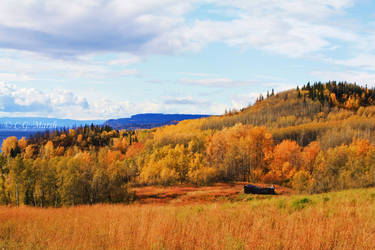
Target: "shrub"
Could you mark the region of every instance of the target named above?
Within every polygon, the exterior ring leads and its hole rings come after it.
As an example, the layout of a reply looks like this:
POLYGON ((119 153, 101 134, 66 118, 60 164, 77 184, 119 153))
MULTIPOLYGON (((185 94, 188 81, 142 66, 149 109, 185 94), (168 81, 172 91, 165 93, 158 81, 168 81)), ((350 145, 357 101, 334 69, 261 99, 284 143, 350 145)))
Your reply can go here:
POLYGON ((301 210, 305 208, 307 206, 311 204, 312 204, 312 200, 308 198, 304 197, 304 198, 294 200, 291 204, 291 208, 294 210, 301 210))
POLYGON ((312 183, 312 181, 313 181, 311 176, 308 172, 304 171, 298 171, 294 176, 292 181, 292 185, 293 189, 300 193, 303 192, 310 191, 312 183))

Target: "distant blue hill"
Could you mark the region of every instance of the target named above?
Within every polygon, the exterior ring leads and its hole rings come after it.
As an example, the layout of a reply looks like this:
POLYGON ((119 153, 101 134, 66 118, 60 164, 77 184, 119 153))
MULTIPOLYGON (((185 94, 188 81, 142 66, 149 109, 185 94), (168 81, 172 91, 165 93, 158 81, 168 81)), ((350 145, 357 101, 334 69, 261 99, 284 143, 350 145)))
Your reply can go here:
POLYGON ((167 125, 176 124, 180 121, 191 119, 197 119, 205 117, 209 117, 209 115, 182 114, 173 114, 151 113, 146 113, 144 114, 140 114, 134 115, 129 118, 111 119, 106 121, 105 124, 110 126, 115 129, 130 129, 128 130, 137 129, 148 129, 161 126, 167 125))

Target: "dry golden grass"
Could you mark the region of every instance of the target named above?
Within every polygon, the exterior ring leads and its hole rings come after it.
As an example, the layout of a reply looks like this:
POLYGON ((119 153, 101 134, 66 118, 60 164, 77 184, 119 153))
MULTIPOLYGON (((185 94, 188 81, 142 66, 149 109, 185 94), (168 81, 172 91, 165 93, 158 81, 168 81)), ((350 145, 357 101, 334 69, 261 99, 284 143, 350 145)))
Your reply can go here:
POLYGON ((167 249, 375 249, 375 189, 362 189, 310 196, 276 196, 259 199, 255 196, 239 194, 237 199, 242 201, 178 206, 153 204, 143 205, 103 205, 56 208, 0 207, 0 249, 167 249))

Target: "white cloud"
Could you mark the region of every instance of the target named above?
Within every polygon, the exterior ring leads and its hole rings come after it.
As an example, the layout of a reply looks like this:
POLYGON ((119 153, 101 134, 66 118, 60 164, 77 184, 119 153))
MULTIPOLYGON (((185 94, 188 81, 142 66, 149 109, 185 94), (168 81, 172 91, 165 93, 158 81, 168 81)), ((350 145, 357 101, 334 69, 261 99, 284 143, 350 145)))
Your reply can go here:
POLYGON ((354 0, 287 0, 283 1, 275 0, 255 0, 251 1, 241 0, 221 0, 217 1, 219 5, 228 6, 233 6, 238 8, 248 13, 258 12, 259 13, 267 12, 286 13, 290 15, 297 15, 306 18, 326 18, 338 11, 340 12, 346 8, 350 7, 354 4, 354 0))
POLYGON ((251 93, 237 95, 232 97, 232 107, 236 109, 237 110, 248 107, 250 105, 254 104, 256 100, 260 95, 262 93, 254 92, 249 92, 251 93))
POLYGON ((132 64, 137 63, 143 60, 141 58, 137 56, 133 56, 129 57, 127 56, 123 56, 119 55, 120 58, 118 59, 112 60, 107 64, 112 65, 119 65, 125 67, 132 64))
POLYGON ((256 0, 248 1, 241 0, 237 1, 212 1, 219 5, 238 8, 237 14, 231 21, 203 20, 196 20, 192 22, 183 24, 177 28, 161 34, 147 43, 145 47, 148 51, 158 51, 162 53, 168 53, 168 51, 183 51, 188 50, 197 51, 208 44, 214 42, 221 41, 233 46, 237 46, 246 49, 250 47, 271 51, 293 57, 299 57, 326 50, 332 50, 338 46, 330 40, 333 39, 346 42, 356 43, 360 38, 355 29, 350 29, 345 26, 349 22, 344 20, 343 24, 330 22, 329 18, 341 16, 345 10, 353 5, 352 0, 336 1, 291 0, 283 1, 256 0))
POLYGON ((354 57, 350 58, 343 60, 345 59, 338 60, 328 59, 328 61, 335 64, 340 65, 351 67, 359 68, 367 70, 375 71, 375 55, 373 54, 359 54, 354 57))
POLYGON ((239 80, 228 78, 182 78, 177 81, 182 84, 202 86, 205 87, 228 88, 241 87, 257 87, 261 86, 269 89, 269 90, 273 89, 277 91, 283 91, 295 87, 293 84, 285 82, 284 79, 277 78, 273 78, 269 76, 256 75, 253 80, 239 80))
POLYGON ((74 95, 73 93, 66 90, 60 90, 55 90, 51 93, 48 95, 51 105, 57 107, 65 108, 71 106, 78 106, 84 109, 88 109, 89 107, 88 101, 85 98, 74 95))
POLYGON ((123 76, 136 75, 138 73, 137 69, 126 69, 124 70, 123 70, 119 72, 118 73, 118 74, 123 76))
POLYGON ((152 1, 148 0, 141 0, 134 2, 125 2, 118 0, 103 1, 99 0, 75 0, 67 2, 56 0, 45 1, 41 0, 19 0, 16 5, 13 0, 3 0, 0 6, 0 46, 10 48, 25 50, 36 51, 58 57, 68 57, 83 53, 106 51, 136 51, 141 49, 145 43, 175 27, 183 21, 182 15, 191 9, 191 4, 169 0, 152 1))
MULTIPOLYGON (((265 98, 267 95, 267 91, 263 92, 251 92, 239 94, 234 95, 231 97, 232 107, 238 110, 248 107, 249 105, 253 105, 257 99, 261 95, 265 98)), ((261 85, 266 86, 270 89, 268 91, 270 94, 273 88, 275 94, 284 91, 288 90, 293 89, 297 86, 296 85, 291 83, 273 82, 266 82, 261 85)))
POLYGON ((26 73, 0 73, 0 78, 1 80, 9 82, 14 81, 29 81, 34 80, 34 78, 26 73))
POLYGON ((14 113, 20 113, 28 115, 39 114, 49 116, 52 114, 58 115, 70 110, 84 110, 89 108, 88 101, 84 98, 75 96, 73 93, 65 90, 55 90, 51 93, 47 93, 33 88, 17 88, 15 85, 6 83, 0 83, 0 112, 12 115, 14 113))
POLYGON ((215 74, 204 73, 188 72, 177 72, 180 73, 178 74, 191 76, 198 77, 196 76, 201 77, 207 77, 218 76, 215 74))
POLYGON ((189 105, 194 106, 198 106, 202 107, 202 105, 207 105, 210 103, 206 100, 198 99, 192 97, 192 96, 174 97, 170 96, 172 97, 165 97, 164 100, 164 104, 167 105, 182 105, 184 106, 189 105))
MULTIPOLYGON (((86 53, 105 52, 128 52, 140 54, 149 53, 174 53, 189 50, 196 51, 211 42, 222 41, 230 45, 245 48, 252 47, 263 49, 296 57, 334 47, 330 38, 353 42, 357 39, 356 30, 350 30, 329 21, 331 17, 342 17, 346 9, 354 4, 354 0, 287 0, 283 1, 273 0, 206 0, 202 1, 190 0, 185 1, 163 0, 156 1, 148 0, 141 0, 134 2, 124 2, 120 0, 75 0, 68 3, 58 0, 19 0, 16 5, 13 0, 3 0, 0 6, 0 47, 34 51, 57 57, 66 57, 75 56, 86 53), (226 21, 189 19, 189 14, 202 5, 207 3, 226 9, 236 9, 236 15, 232 20, 226 21)), ((127 64, 127 60, 114 62, 127 64)))
POLYGON ((183 84, 196 85, 210 87, 224 87, 245 86, 249 86, 254 85, 260 83, 257 81, 249 81, 235 80, 228 78, 207 78, 197 79, 183 78, 178 81, 183 84))
POLYGON ((225 108, 224 105, 212 103, 206 100, 194 98, 190 96, 183 97, 163 97, 157 100, 151 100, 136 103, 128 101, 114 101, 104 98, 88 101, 85 97, 76 95, 70 91, 62 89, 51 89, 50 92, 38 90, 34 88, 19 88, 15 85, 7 83, 0 83, 0 114, 4 116, 35 116, 64 118, 81 119, 103 119, 127 117, 133 114, 154 112, 177 113, 222 114, 225 108))
POLYGON ((222 104, 213 103, 206 100, 198 99, 188 96, 186 97, 163 97, 157 100, 149 100, 145 102, 134 103, 129 101, 115 102, 105 99, 93 102, 90 106, 91 108, 91 118, 93 114, 98 117, 113 118, 129 117, 131 115, 139 113, 173 113, 196 114, 223 114, 225 110, 226 106, 222 104))
POLYGON ((0 49, 0 81, 15 82, 22 82, 40 80, 36 75, 43 74, 50 74, 54 77, 53 81, 60 79, 107 79, 112 77, 125 76, 132 76, 141 73, 135 68, 128 68, 129 65, 139 62, 142 59, 126 55, 114 55, 113 57, 118 58, 108 62, 104 60, 97 60, 92 56, 82 56, 74 60, 63 60, 41 56, 33 52, 22 52, 14 50, 8 50, 0 49))
POLYGON ((342 72, 336 71, 338 72, 332 71, 316 71, 309 73, 313 76, 317 78, 322 81, 328 81, 332 80, 339 81, 346 81, 352 83, 357 83, 364 86, 364 85, 368 85, 370 87, 375 87, 375 73, 371 72, 357 71, 350 70, 348 71, 342 72))

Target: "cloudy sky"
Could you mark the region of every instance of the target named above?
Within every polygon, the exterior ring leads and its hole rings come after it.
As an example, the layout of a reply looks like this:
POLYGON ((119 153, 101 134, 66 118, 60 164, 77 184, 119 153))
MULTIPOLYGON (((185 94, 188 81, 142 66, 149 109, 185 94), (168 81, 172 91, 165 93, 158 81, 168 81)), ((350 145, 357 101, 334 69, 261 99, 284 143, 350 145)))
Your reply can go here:
POLYGON ((134 1, 112 0, 0 0, 0 116, 39 116, 81 119, 99 119, 127 117, 133 114, 149 112, 219 114, 230 108, 240 108, 252 103, 257 96, 273 88, 278 91, 293 88, 308 81, 345 80, 375 86, 375 2, 370 0, 170 0, 138 0, 134 1))

